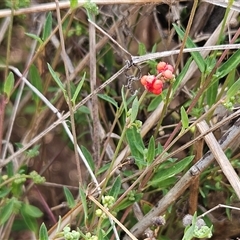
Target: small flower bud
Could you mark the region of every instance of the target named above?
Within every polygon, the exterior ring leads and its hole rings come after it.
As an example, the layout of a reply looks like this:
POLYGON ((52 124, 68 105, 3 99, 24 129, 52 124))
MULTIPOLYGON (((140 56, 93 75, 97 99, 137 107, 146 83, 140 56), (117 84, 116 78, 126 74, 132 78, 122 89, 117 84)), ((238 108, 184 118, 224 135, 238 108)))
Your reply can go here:
POLYGON ((193 216, 189 214, 188 214, 186 215, 185 215, 182 221, 182 222, 185 227, 192 224, 192 222, 193 216))
POLYGON ((202 228, 200 227, 206 226, 206 224, 204 220, 200 218, 201 219, 197 219, 196 224, 196 226, 200 229, 202 228))
POLYGON ((152 220, 153 225, 158 226, 162 226, 166 224, 166 221, 164 217, 162 216, 158 216, 160 217, 154 217, 152 220))

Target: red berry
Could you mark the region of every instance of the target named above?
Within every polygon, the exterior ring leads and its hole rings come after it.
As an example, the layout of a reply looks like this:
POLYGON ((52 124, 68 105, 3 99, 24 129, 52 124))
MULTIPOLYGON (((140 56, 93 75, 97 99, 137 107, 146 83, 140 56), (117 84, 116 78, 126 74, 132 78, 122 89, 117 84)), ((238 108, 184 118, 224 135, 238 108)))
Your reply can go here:
POLYGON ((157 65, 157 69, 159 73, 165 70, 166 64, 167 66, 166 62, 159 62, 157 65))
POLYGON ((173 65, 167 64, 166 68, 172 72, 174 71, 173 67, 171 66, 173 65))
POLYGON ((158 95, 162 93, 162 88, 158 88, 160 89, 153 89, 151 92, 156 95, 158 95))
POLYGON ((147 82, 147 77, 149 76, 145 75, 143 76, 142 76, 141 80, 140 80, 142 85, 145 86, 147 82))
POLYGON ((157 90, 158 89, 162 89, 163 87, 163 82, 162 81, 157 79, 157 81, 156 79, 154 83, 153 84, 153 89, 157 90))
POLYGON ((168 70, 165 70, 162 74, 165 78, 170 80, 171 79, 175 76, 171 73, 173 72, 171 71, 167 69, 168 70))

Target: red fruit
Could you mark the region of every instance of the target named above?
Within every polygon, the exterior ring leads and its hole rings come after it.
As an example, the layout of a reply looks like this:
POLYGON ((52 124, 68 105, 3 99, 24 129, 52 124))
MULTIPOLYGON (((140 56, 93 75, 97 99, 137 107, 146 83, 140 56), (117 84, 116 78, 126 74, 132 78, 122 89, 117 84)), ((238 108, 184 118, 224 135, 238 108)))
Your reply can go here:
POLYGON ((165 78, 170 80, 171 79, 174 77, 173 73, 171 72, 173 71, 171 71, 167 69, 168 70, 165 70, 162 74, 165 78))
POLYGON ((142 76, 141 80, 140 80, 142 85, 145 86, 147 82, 147 77, 149 76, 145 75, 143 76, 142 76))
POLYGON ((157 79, 157 81, 156 79, 154 83, 153 84, 153 89, 155 90, 164 88, 163 87, 163 82, 162 81, 157 79))
POLYGON ((172 72, 174 71, 173 67, 171 66, 173 65, 167 64, 166 68, 172 72))
POLYGON ((152 92, 154 94, 159 95, 162 91, 163 85, 163 81, 159 79, 155 78, 157 77, 153 75, 145 75, 140 79, 141 83, 145 88, 146 89, 150 92, 152 92))
POLYGON ((165 63, 167 62, 159 62, 157 65, 157 69, 159 73, 165 70, 167 64, 165 63))
POLYGON ((162 88, 158 88, 160 89, 153 89, 151 92, 156 95, 158 95, 162 93, 162 88))

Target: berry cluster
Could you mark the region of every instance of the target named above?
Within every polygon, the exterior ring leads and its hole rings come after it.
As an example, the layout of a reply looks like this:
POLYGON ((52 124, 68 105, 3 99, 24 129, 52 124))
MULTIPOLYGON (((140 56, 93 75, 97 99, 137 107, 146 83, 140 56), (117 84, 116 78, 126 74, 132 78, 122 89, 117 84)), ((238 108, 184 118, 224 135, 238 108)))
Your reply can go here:
POLYGON ((157 76, 153 75, 146 75, 142 76, 141 80, 140 80, 142 85, 150 92, 157 95, 161 94, 163 87, 164 82, 172 80, 174 78, 173 69, 174 71, 173 67, 165 62, 159 62, 157 65, 157 70, 158 74, 157 76))

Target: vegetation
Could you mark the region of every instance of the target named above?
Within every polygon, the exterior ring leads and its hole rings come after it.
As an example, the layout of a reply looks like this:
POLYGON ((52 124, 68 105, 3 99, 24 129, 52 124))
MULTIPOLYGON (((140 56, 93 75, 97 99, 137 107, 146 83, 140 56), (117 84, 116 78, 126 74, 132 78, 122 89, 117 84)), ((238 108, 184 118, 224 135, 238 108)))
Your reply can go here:
POLYGON ((29 1, 5 0, 0 6, 0 71, 1 77, 0 90, 0 239, 79 239, 90 240, 131 239, 160 240, 221 239, 236 239, 240 238, 239 219, 240 182, 239 177, 239 139, 240 134, 239 113, 239 62, 240 58, 238 4, 232 0, 221 4, 217 1, 177 1, 176 5, 167 1, 148 1, 130 1, 125 4, 116 4, 112 1, 105 1, 105 5, 94 1, 57 1, 49 3, 39 1, 31 6, 29 1))

